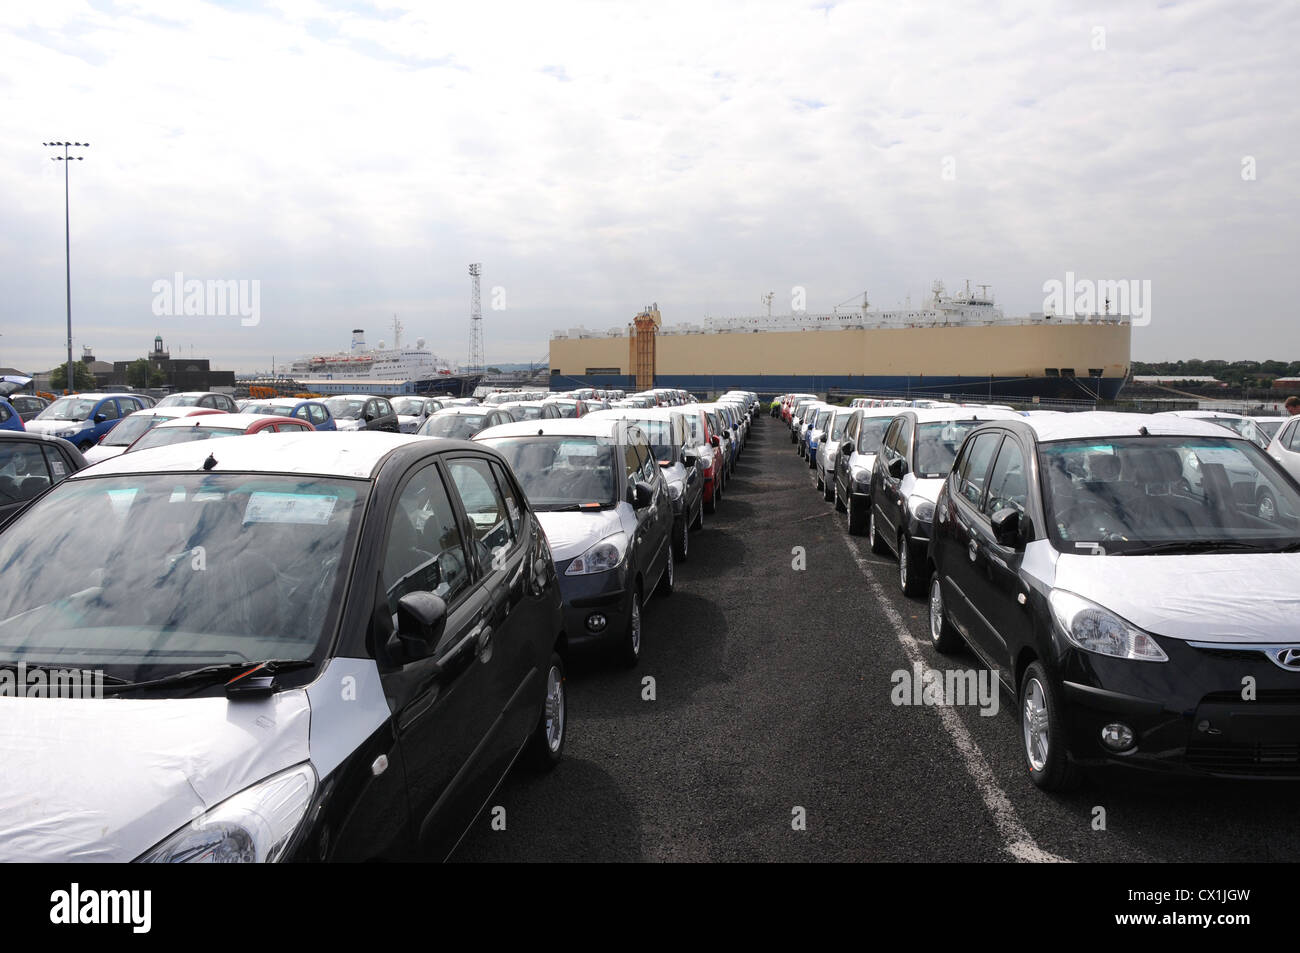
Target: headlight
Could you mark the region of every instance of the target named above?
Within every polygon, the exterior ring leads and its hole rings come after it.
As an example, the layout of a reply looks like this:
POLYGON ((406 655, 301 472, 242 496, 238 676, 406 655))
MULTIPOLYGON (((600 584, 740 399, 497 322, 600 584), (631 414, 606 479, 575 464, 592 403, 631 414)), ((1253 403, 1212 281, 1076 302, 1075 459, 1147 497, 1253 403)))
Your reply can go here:
POLYGON ((284 853, 307 812, 317 786, 315 771, 310 764, 304 763, 267 779, 241 791, 197 818, 139 859, 151 863, 252 863, 277 861, 284 853))
POLYGON ((871 470, 859 468, 852 468, 852 477, 854 482, 862 486, 867 486, 870 484, 872 475, 871 470))
POLYGON ((1153 638, 1102 607, 1068 591, 1053 589, 1049 596, 1049 602, 1058 626, 1069 641, 1079 648, 1099 654, 1135 660, 1166 662, 1168 657, 1153 638))
POLYGON ((682 484, 677 481, 669 481, 667 484, 668 494, 671 500, 678 500, 682 495, 682 484))
POLYGON ((933 519, 935 507, 933 502, 919 495, 914 495, 909 498, 909 508, 915 519, 923 523, 929 523, 933 519))
POLYGON ((611 570, 620 564, 626 552, 628 539, 625 533, 618 532, 598 542, 583 554, 572 561, 566 571, 566 575, 591 574, 611 570))
POLYGON ((75 436, 79 430, 66 428, 55 431, 54 436, 61 438, 69 438, 75 436))

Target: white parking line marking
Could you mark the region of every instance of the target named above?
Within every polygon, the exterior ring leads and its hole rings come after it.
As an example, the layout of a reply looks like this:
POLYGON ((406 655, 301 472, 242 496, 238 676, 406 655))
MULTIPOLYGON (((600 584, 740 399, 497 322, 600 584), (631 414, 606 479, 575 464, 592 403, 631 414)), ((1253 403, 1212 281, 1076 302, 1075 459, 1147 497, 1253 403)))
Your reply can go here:
MULTIPOLYGON (((994 822, 1005 843, 1006 849, 1017 861, 1041 863, 1067 863, 1071 861, 1041 849, 1019 819, 1008 797, 999 785, 981 751, 954 708, 938 706, 935 709, 952 739, 994 822)), ((841 524, 841 531, 852 556, 862 571, 909 661, 929 668, 920 649, 897 610, 887 601, 885 591, 875 577, 872 565, 859 551, 856 541, 841 524)))

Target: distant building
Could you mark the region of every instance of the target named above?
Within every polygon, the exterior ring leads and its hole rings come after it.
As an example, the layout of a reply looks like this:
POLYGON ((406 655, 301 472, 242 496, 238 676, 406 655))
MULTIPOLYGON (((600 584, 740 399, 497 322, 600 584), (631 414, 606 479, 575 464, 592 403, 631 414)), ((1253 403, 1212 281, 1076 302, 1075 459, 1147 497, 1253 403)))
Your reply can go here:
POLYGON ((1280 377, 1274 379, 1272 385, 1275 390, 1287 391, 1289 393, 1300 393, 1300 377, 1280 377))
POLYGON ((1213 376, 1199 375, 1187 375, 1166 374, 1162 375, 1135 375, 1132 379, 1133 383, 1140 384, 1185 384, 1202 386, 1223 385, 1223 383, 1213 376))
MULTIPOLYGON (((156 335, 152 350, 143 357, 165 376, 165 388, 173 392, 188 391, 233 391, 235 384, 235 375, 233 371, 212 371, 209 359, 191 358, 172 359, 169 352, 165 347, 161 335, 156 335)), ((127 370, 134 361, 117 361, 112 364, 111 383, 117 385, 127 385, 127 370)))

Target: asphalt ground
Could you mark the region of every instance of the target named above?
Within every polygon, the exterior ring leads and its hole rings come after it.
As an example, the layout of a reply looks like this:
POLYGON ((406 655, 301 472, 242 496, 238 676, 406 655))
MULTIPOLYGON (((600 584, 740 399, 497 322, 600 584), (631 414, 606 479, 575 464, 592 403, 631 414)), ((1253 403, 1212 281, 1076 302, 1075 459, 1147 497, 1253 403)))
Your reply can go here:
POLYGON ((926 603, 900 594, 894 560, 873 554, 815 489, 815 475, 795 453, 784 423, 760 417, 719 509, 691 539, 689 562, 678 564, 675 593, 647 605, 641 664, 628 671, 596 659, 574 659, 568 672, 569 720, 565 759, 549 776, 513 770, 491 800, 474 824, 454 857, 460 861, 1300 861, 1300 826, 1294 809, 1300 785, 1155 777, 1128 771, 1091 773, 1081 790, 1061 796, 1038 792, 1023 769, 1016 703, 1003 691, 996 714, 982 715, 979 708, 894 705, 897 672, 911 673, 914 661, 938 669, 981 669, 974 654, 939 657, 928 645, 926 603))

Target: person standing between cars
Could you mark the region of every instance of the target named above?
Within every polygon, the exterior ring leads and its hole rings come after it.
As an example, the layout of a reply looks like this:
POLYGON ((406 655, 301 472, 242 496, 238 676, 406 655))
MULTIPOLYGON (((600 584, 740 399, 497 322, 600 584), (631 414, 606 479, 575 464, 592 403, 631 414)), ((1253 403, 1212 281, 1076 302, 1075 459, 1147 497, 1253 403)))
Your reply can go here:
POLYGON ((1284 403, 1284 406, 1290 416, 1300 414, 1300 397, 1293 395, 1288 397, 1284 403))

